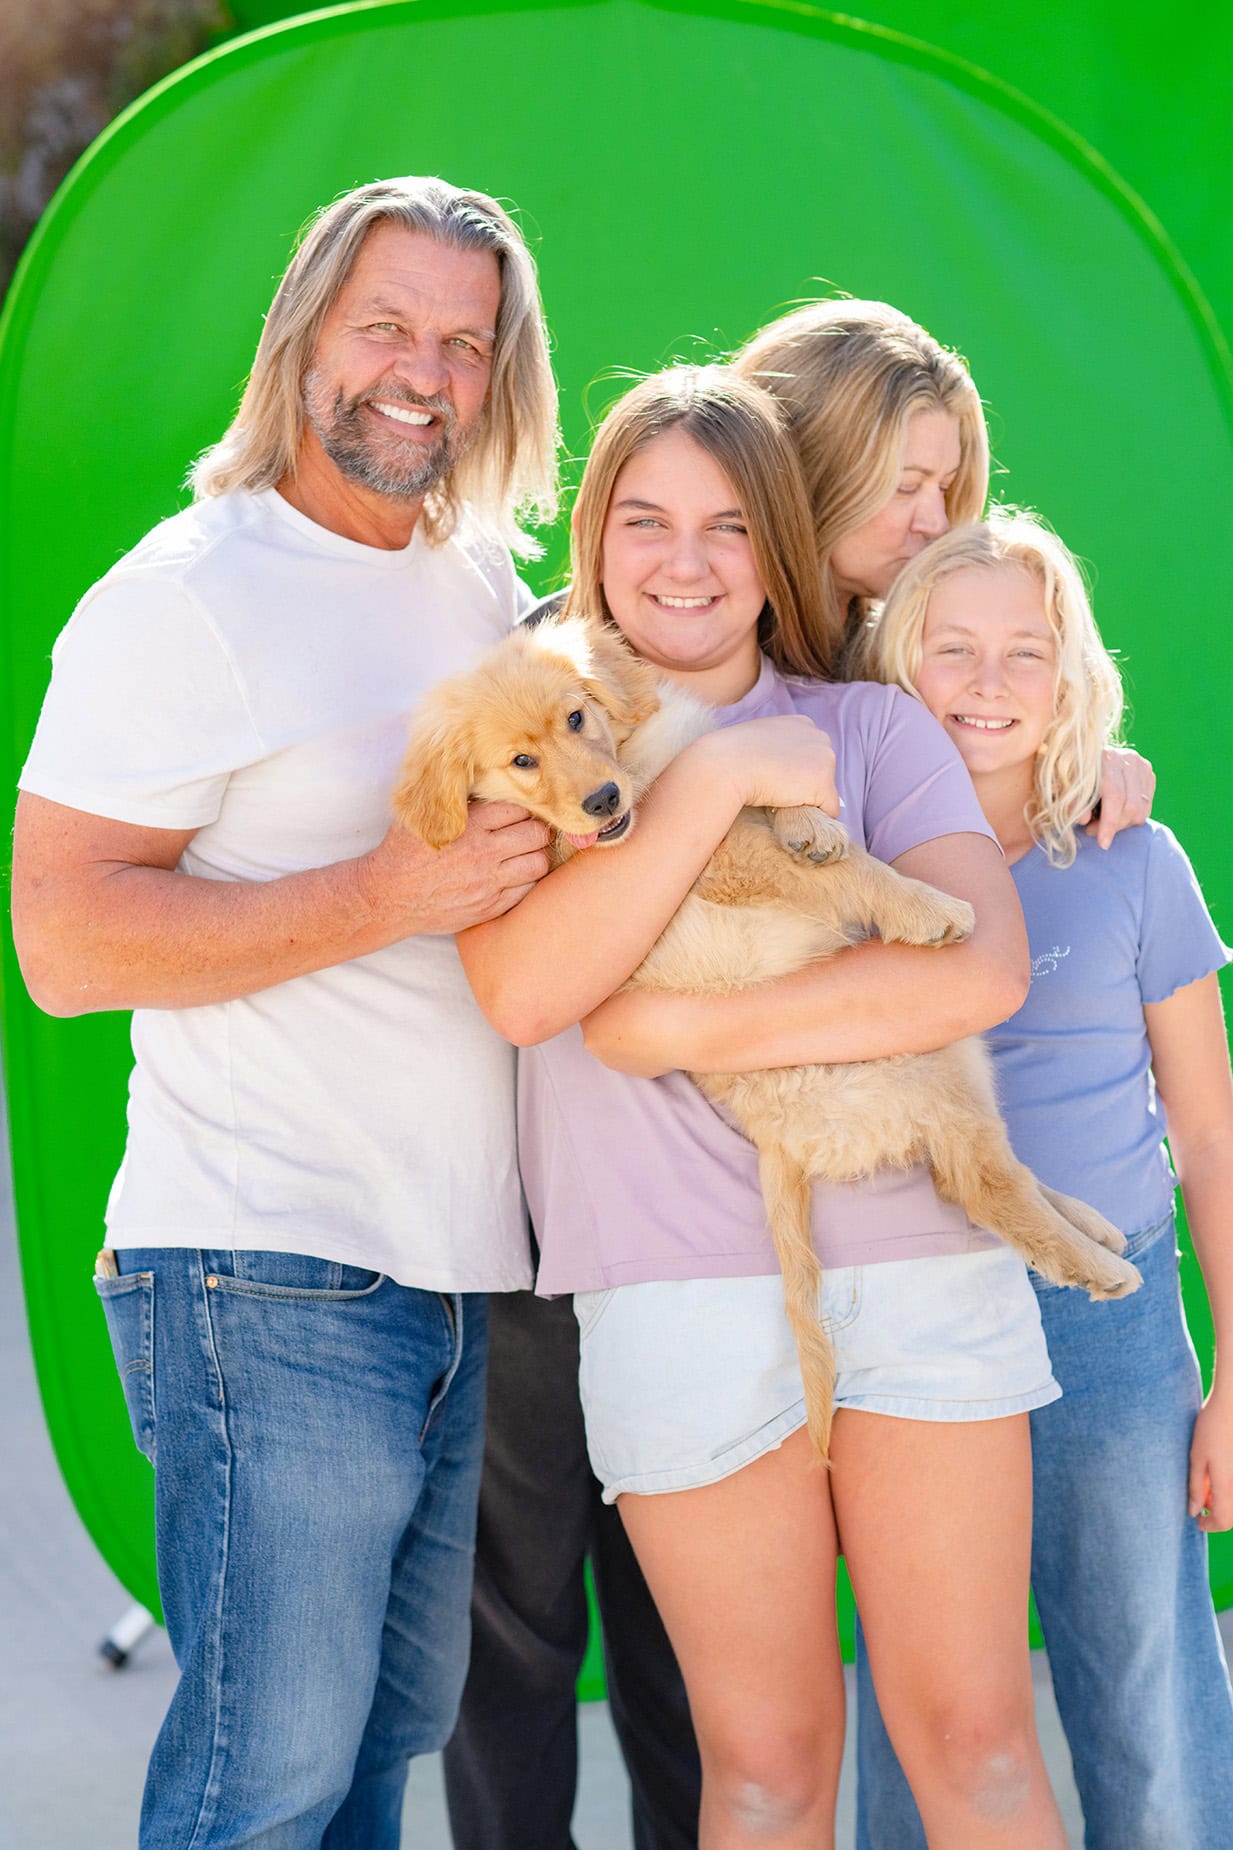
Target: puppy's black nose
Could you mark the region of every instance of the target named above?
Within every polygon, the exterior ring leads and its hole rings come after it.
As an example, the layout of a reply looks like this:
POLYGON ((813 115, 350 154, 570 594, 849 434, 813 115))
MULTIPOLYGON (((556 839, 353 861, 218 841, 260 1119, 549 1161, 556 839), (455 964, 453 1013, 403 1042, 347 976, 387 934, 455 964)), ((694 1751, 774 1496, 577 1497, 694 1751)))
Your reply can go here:
POLYGON ((609 781, 582 801, 581 807, 586 814, 594 818, 610 816, 616 812, 620 801, 620 792, 616 783, 609 781))

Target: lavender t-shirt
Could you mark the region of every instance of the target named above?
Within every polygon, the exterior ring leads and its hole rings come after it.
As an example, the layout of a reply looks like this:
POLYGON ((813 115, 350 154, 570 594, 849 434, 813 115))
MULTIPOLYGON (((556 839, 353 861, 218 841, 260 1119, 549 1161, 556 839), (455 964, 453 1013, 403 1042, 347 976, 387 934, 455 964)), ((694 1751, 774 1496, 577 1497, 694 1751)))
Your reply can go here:
POLYGON ((1184 850, 1166 827, 1154 822, 1119 833, 1107 852, 1081 831, 1073 866, 1058 869, 1036 848, 1012 867, 1026 919, 1032 958, 1031 992, 1020 1011, 986 1037, 994 1055, 999 1095, 1016 1153, 1044 1182, 1089 1201, 1131 1237, 1159 1224, 1171 1210, 1175 1183, 1164 1144, 1167 1128, 1163 1105, 1154 1087, 1144 1010, 1229 962, 1184 850))
MULTIPOLYGON (((524 1186, 542 1254, 537 1289, 543 1296, 651 1280, 771 1274, 779 1270, 763 1210, 754 1147, 716 1113, 682 1072, 649 1081, 612 1072, 586 1052, 577 1027, 519 1056, 519 1147, 524 1186)), ((797 712, 810 716, 831 738, 845 825, 856 840, 886 862, 931 839, 958 832, 990 834, 959 756, 925 708, 898 690, 868 683, 830 684, 783 677, 765 660, 757 684, 741 702, 718 711, 719 724, 797 712)), ((884 1170, 860 1185, 814 1189, 814 1236, 823 1262, 832 1266, 981 1249, 995 1243, 958 1208, 938 1200, 927 1169, 884 1170)))

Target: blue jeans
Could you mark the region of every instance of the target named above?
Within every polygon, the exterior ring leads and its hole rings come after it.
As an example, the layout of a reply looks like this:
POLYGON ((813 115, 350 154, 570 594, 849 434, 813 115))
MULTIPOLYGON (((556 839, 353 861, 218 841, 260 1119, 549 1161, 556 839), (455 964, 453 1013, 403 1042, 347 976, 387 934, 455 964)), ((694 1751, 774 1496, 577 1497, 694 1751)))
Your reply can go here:
MULTIPOLYGON (((1129 1251, 1144 1276, 1140 1291, 1124 1301, 1093 1304, 1084 1294, 1035 1279, 1050 1355, 1064 1398, 1031 1414, 1034 1484, 1032 1583, 1084 1815, 1086 1850, 1226 1850, 1233 1838, 1233 1700, 1208 1586, 1206 1538, 1187 1514, 1188 1452, 1200 1395, 1199 1372, 1182 1311, 1172 1220, 1140 1234, 1129 1251)), ((925 1850, 919 1816, 879 1714, 863 1645, 858 1641, 859 1737, 858 1850, 925 1850)))
POLYGON ((408 1756, 440 1749, 451 1732, 467 1664, 474 1519, 482 1449, 485 1300, 401 1287, 379 1274, 308 1257, 259 1251, 121 1250, 119 1278, 97 1279, 138 1445, 155 1465, 159 1585, 180 1680, 151 1757, 139 1841, 148 1850, 397 1850, 408 1756))

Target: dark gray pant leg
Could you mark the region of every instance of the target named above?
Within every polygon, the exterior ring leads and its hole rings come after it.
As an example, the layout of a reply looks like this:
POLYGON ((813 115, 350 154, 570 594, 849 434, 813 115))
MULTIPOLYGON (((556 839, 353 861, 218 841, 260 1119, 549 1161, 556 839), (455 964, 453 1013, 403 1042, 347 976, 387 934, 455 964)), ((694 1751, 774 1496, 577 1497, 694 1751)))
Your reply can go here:
POLYGON ((491 1297, 487 1439, 479 1511, 471 1662, 457 1729, 445 1753, 446 1790, 455 1850, 574 1850, 569 1827, 575 1796, 577 1764, 575 1686, 588 1635, 582 1564, 591 1550, 603 1619, 612 1711, 634 1790, 636 1850, 694 1850, 700 1778, 683 1686, 670 1647, 614 1509, 604 1509, 587 1458, 577 1386, 578 1338, 571 1303, 515 1292, 491 1297))

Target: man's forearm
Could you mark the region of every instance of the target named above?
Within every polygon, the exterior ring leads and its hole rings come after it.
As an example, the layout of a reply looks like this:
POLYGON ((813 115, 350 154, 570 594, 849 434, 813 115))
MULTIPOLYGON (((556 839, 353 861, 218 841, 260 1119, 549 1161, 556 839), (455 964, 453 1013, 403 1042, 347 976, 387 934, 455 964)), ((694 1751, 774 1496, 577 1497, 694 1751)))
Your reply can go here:
POLYGON ((68 894, 60 905, 47 893, 35 927, 22 929, 21 912, 15 912, 15 934, 26 980, 34 1000, 49 1013, 66 1016, 112 1009, 193 1007, 227 1001, 384 947, 398 935, 365 899, 357 860, 263 882, 218 881, 152 867, 122 866, 93 883, 87 922, 68 894))
POLYGON ((19 959, 32 997, 47 1013, 64 1016, 109 1009, 201 1006, 233 999, 372 952, 415 934, 453 933, 515 905, 546 870, 545 829, 510 805, 475 805, 459 840, 438 851, 396 827, 374 848, 357 857, 267 880, 214 879, 178 871, 192 832, 149 829, 118 823, 23 794, 14 836, 13 925, 19 959))

